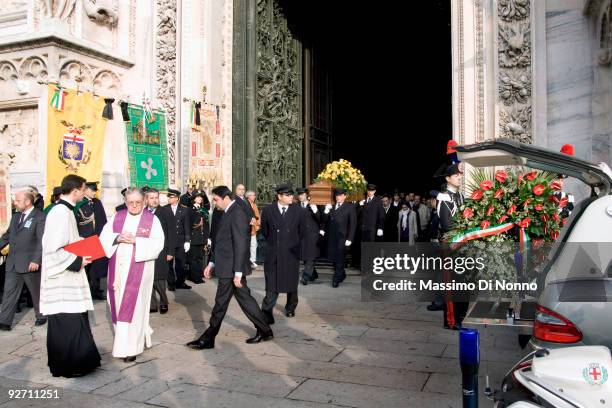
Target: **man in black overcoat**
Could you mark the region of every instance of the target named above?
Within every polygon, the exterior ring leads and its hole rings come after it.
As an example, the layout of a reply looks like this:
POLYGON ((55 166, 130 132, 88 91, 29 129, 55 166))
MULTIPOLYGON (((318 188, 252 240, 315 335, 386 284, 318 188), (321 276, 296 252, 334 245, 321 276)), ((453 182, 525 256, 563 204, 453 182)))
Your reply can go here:
POLYGON ((150 312, 156 312, 159 310, 160 314, 164 314, 168 312, 167 283, 169 268, 169 262, 173 261, 175 250, 175 234, 171 233, 175 227, 174 218, 169 207, 161 207, 159 204, 159 191, 155 189, 151 188, 145 194, 147 209, 155 215, 159 220, 164 232, 164 247, 155 262, 154 271, 154 280, 151 301, 150 312), (157 294, 159 297, 159 308, 158 305, 157 294))
POLYGON ((266 241, 266 252, 264 266, 264 271, 266 287, 266 295, 262 303, 262 310, 266 316, 269 324, 274 324, 273 312, 279 293, 287 293, 287 301, 285 307, 286 317, 293 317, 298 303, 298 295, 297 291, 299 276, 301 244, 301 238, 303 231, 304 217, 299 205, 293 204, 294 191, 290 184, 280 184, 276 189, 277 196, 275 201, 263 209, 261 213, 261 231, 266 241))
POLYGON ((346 278, 345 267, 345 254, 352 244, 355 236, 356 226, 356 211, 355 206, 351 203, 346 202, 346 191, 342 188, 336 188, 334 194, 336 202, 333 206, 327 205, 324 213, 327 219, 329 237, 328 242, 328 259, 334 263, 334 274, 332 282, 332 287, 336 288, 346 278))
POLYGON ((300 209, 304 218, 304 228, 301 247, 301 258, 304 263, 304 269, 301 280, 302 285, 307 285, 308 283, 317 279, 318 275, 314 265, 315 260, 319 257, 320 253, 319 243, 322 230, 322 219, 321 215, 323 210, 319 208, 314 204, 310 204, 308 194, 309 192, 307 188, 298 188, 297 190, 300 209))

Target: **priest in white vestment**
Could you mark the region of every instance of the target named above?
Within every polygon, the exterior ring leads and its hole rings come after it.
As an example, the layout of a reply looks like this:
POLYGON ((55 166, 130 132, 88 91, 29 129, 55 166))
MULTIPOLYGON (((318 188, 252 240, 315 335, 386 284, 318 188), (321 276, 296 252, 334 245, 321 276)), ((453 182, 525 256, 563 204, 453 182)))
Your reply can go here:
POLYGON ((125 195, 126 210, 118 211, 105 226, 101 234, 100 239, 109 260, 109 271, 107 281, 108 301, 115 334, 113 349, 113 357, 123 358, 127 363, 132 361, 147 348, 152 347, 151 338, 152 330, 149 324, 150 302, 153 286, 155 261, 164 246, 164 233, 158 218, 144 208, 144 196, 138 188, 129 188, 125 195))

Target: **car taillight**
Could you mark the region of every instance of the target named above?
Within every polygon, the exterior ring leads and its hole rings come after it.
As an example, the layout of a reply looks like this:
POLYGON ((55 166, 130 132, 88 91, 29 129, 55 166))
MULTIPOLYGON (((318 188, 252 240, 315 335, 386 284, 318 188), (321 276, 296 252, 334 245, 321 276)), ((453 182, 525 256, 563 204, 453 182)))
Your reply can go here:
POLYGON ((536 305, 536 315, 534 327, 534 335, 536 339, 548 342, 563 343, 575 343, 581 341, 583 336, 579 329, 570 321, 561 315, 540 305, 536 305))

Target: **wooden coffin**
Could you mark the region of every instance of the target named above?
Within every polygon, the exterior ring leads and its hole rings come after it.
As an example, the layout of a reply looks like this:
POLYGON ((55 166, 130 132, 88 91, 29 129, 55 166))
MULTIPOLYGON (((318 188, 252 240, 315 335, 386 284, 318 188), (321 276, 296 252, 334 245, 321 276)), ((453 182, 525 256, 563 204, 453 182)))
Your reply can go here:
POLYGON ((319 205, 333 204, 335 201, 334 196, 334 192, 335 186, 329 182, 325 180, 320 181, 312 184, 307 187, 309 191, 310 201, 312 204, 319 205))

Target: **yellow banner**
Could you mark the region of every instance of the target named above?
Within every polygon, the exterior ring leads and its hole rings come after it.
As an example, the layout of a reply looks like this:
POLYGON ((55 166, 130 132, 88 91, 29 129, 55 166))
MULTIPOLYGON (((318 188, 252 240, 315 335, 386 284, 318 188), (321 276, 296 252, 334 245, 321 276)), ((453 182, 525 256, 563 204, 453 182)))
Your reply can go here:
POLYGON ((84 178, 88 181, 101 181, 106 120, 101 116, 105 104, 103 98, 94 97, 92 93, 78 93, 74 90, 58 90, 56 85, 49 85, 48 92, 48 100, 47 173, 46 194, 44 199, 48 200, 54 186, 60 186, 62 178, 69 174, 76 174, 84 178), (57 93, 63 91, 63 95, 57 93))

